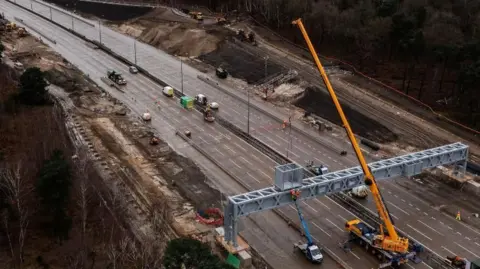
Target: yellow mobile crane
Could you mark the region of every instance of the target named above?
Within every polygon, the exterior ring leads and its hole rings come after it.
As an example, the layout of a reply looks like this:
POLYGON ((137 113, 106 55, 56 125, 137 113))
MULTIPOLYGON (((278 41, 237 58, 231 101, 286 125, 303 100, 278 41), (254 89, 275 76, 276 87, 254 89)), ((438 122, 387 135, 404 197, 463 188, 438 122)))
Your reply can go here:
POLYGON ((380 226, 380 231, 378 232, 371 228, 360 220, 356 219, 347 222, 345 226, 347 230, 353 238, 360 240, 360 243, 365 243, 370 247, 374 247, 373 252, 378 249, 378 253, 383 253, 387 261, 382 267, 391 266, 398 266, 406 262, 410 259, 416 257, 416 252, 421 249, 417 246, 410 248, 408 238, 400 237, 397 233, 387 208, 384 202, 374 177, 369 168, 341 106, 315 50, 300 18, 292 22, 292 23, 298 26, 304 38, 331 97, 337 110, 352 146, 359 161, 365 177, 365 183, 370 189, 373 196, 380 217, 383 222, 380 226), (384 226, 388 232, 384 233, 384 226))

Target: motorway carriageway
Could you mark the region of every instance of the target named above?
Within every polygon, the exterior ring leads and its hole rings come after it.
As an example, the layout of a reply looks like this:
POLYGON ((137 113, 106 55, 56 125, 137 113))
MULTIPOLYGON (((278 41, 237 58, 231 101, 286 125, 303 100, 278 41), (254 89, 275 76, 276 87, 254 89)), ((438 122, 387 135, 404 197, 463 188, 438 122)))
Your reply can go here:
MULTIPOLYGON (((27 25, 35 24, 42 29, 43 33, 56 40, 57 44, 52 46, 68 60, 87 74, 99 85, 103 85, 100 79, 108 68, 114 68, 124 73, 128 83, 123 94, 112 88, 106 87, 115 97, 124 102, 138 115, 148 109, 152 115, 152 126, 163 125, 164 130, 168 132, 164 127, 169 126, 172 130, 176 129, 180 130, 187 129, 192 130, 192 140, 215 157, 225 168, 230 169, 248 186, 255 188, 271 185, 272 181, 264 171, 273 174, 273 168, 274 164, 271 160, 237 137, 232 135, 226 130, 215 124, 205 123, 201 114, 195 111, 187 111, 181 108, 176 98, 171 99, 161 95, 160 87, 141 75, 132 75, 128 73, 128 67, 114 59, 105 53, 98 50, 93 50, 74 36, 39 19, 32 20, 29 14, 16 8, 7 3, 1 3, 0 7, 4 10, 7 17, 16 16, 23 19, 27 25), (251 158, 256 158, 257 162, 263 165, 260 169, 248 163, 251 158), (242 166, 250 168, 246 174, 242 166)), ((336 264, 326 256, 325 265, 336 266, 336 264)), ((300 264, 305 269, 304 257, 299 257, 303 260, 300 264)), ((364 268, 368 268, 376 263, 372 261, 364 268)), ((290 217, 297 219, 297 215, 293 213, 290 217)), ((290 242, 290 247, 292 250, 294 242, 290 242)), ((190 146, 185 142, 183 146, 190 146)), ((340 221, 337 225, 342 225, 340 221)))
MULTIPOLYGON (((338 151, 326 149, 314 141, 292 130, 293 146, 291 153, 291 158, 299 163, 303 163, 308 160, 313 160, 317 162, 327 164, 332 171, 356 165, 356 160, 352 154, 345 158, 338 158, 338 151)), ((195 75, 200 73, 184 64, 185 92, 206 93, 210 96, 221 96, 220 100, 216 99, 221 105, 221 111, 219 115, 230 120, 238 126, 245 127, 246 123, 246 113, 240 113, 239 111, 247 112, 245 105, 234 98, 226 95, 198 80, 195 75)), ((137 57, 140 65, 154 74, 159 73, 158 77, 167 82, 177 80, 171 84, 175 87, 180 84, 179 75, 179 63, 177 59, 158 51, 144 44, 137 43, 137 57), (155 55, 149 54, 150 61, 159 55, 164 58, 155 60, 157 64, 152 72, 148 67, 153 65, 142 61, 143 53, 151 52, 154 50, 155 55), (143 52, 142 45, 147 47, 143 52), (176 69, 171 65, 178 64, 176 69)), ((280 152, 286 152, 288 145, 288 129, 282 130, 279 123, 258 111, 252 109, 250 123, 255 136, 280 152), (254 130, 263 130, 257 132, 254 130)), ((133 50, 133 41, 124 45, 132 44, 127 48, 119 49, 125 40, 133 40, 118 33, 102 27, 102 42, 121 54, 124 51, 133 50), (114 46, 110 46, 114 41, 119 43, 114 46), (111 41, 108 41, 110 36, 113 36, 111 41)), ((419 201, 410 198, 408 193, 394 184, 381 184, 382 190, 394 192, 397 197, 393 198, 387 194, 385 198, 389 203, 391 199, 397 199, 408 201, 417 208, 419 201)), ((434 251, 444 256, 442 251, 450 251, 460 255, 467 252, 457 245, 462 245, 462 241, 458 242, 448 241, 444 244, 434 244, 434 251)), ((208 135, 198 137, 199 143, 205 145, 223 143, 222 138, 228 139, 228 132, 215 135, 208 130, 208 135)), ((97 29, 91 27, 76 20, 74 29, 94 39, 93 31, 98 34, 97 29)), ((421 231, 426 227, 421 223, 410 222, 406 227, 414 227, 410 230, 400 228, 426 244, 425 240, 416 237, 411 233, 421 231)), ((180 117, 170 117, 183 112, 164 112, 164 116, 172 123, 177 120, 177 124, 185 124, 186 114, 180 117)), ((239 156, 238 160, 229 160, 232 169, 242 167, 242 163, 248 167, 251 162, 246 161, 250 155, 245 156, 239 156)), ((263 165, 256 169, 256 181, 262 181, 267 171, 271 171, 273 166, 264 170, 263 165)), ((55 20, 62 21, 65 26, 71 26, 71 19, 64 15, 60 15, 53 10, 55 20)), ((150 92, 150 96, 141 97, 146 103, 148 98, 158 99, 158 96, 152 96, 155 92, 160 93, 158 85, 154 90, 150 92)), ((422 221, 428 225, 438 225, 446 222, 435 222, 436 218, 422 221)), ((476 238, 465 232, 472 231, 464 226, 461 227, 468 238, 476 238)), ((232 153, 238 152, 227 144, 228 148, 222 148, 232 153)), ((205 127, 197 126, 193 133, 204 130, 205 127)), ((215 153, 222 152, 219 148, 210 146, 215 153)), ((44 7, 42 13, 48 16, 49 9, 44 7)), ((39 9, 40 5, 34 3, 34 10, 39 9)), ((253 177, 255 173, 245 173, 249 177, 253 177)), ((405 211, 405 204, 398 207, 405 211)), ((441 213, 438 219, 446 218, 441 213)), ((163 110, 164 103, 160 102, 160 106, 163 110)), ((126 66, 121 71, 126 72, 126 66)), ((396 221, 397 225, 403 220, 396 221)), ((476 246, 476 241, 472 244, 476 246)), ((144 92, 146 89, 142 86, 144 92)))

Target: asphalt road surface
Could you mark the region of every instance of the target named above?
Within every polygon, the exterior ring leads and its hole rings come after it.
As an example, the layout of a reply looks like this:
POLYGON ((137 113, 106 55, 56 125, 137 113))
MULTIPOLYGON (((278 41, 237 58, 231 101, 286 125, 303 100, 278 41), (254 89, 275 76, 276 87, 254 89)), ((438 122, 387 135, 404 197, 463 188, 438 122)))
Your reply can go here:
MULTIPOLYGON (((177 100, 170 100, 161 96, 161 88, 141 76, 131 76, 128 72, 127 67, 104 54, 89 48, 81 40, 54 26, 45 22, 39 23, 40 19, 31 19, 31 14, 5 3, 2 8, 9 8, 11 12, 5 11, 7 17, 17 16, 34 25, 39 25, 44 33, 58 42, 53 47, 73 63, 99 83, 99 77, 103 75, 106 69, 113 68, 123 72, 129 82, 124 95, 116 91, 113 95, 123 101, 139 115, 149 109, 154 118, 162 119, 162 124, 152 123, 163 134, 162 128, 166 125, 172 130, 192 129, 196 143, 205 147, 223 166, 232 170, 252 189, 271 185, 271 176, 274 164, 267 158, 248 145, 215 124, 205 124, 200 114, 179 109, 177 100), (256 160, 253 156, 265 159, 264 163, 256 160)), ((451 223, 452 218, 441 213, 399 186, 393 181, 380 183, 382 190, 398 227, 411 235, 442 256, 454 253, 466 257, 479 256, 479 247, 478 232, 458 222, 451 223), (445 228, 451 232, 445 231, 443 236, 432 231, 440 231, 445 228)), ((358 164, 352 154, 346 157, 339 157, 338 149, 346 149, 350 147, 333 142, 332 138, 317 136, 321 143, 292 130, 292 149, 288 148, 290 138, 288 129, 282 129, 279 122, 265 114, 252 109, 250 116, 251 133, 280 152, 289 151, 290 157, 299 163, 311 160, 328 165, 332 171, 358 164)), ((314 232, 314 236, 323 242, 335 243, 327 247, 335 249, 337 244, 344 239, 344 232, 338 237, 345 220, 351 217, 341 208, 325 197, 305 204, 307 220, 314 222, 310 225, 314 232), (315 231, 316 225, 322 228, 315 231)), ((202 93, 215 97, 220 104, 220 115, 237 125, 245 128, 247 115, 244 103, 196 79, 200 72, 184 64, 183 68, 185 92, 191 95, 202 93)), ((137 63, 153 74, 175 87, 180 89, 180 63, 178 59, 144 44, 136 43, 137 63)), ((101 27, 102 42, 115 51, 134 61, 133 39, 101 27)), ((98 27, 93 27, 78 20, 74 20, 74 29, 94 40, 100 37, 98 27)), ((350 254, 338 253, 341 258, 352 264, 357 265, 359 259, 369 260, 369 256, 354 252, 350 254)), ((73 25, 70 17, 52 9, 52 18, 68 27, 73 25)), ((49 18, 50 8, 34 3, 33 9, 49 18)), ((283 208, 294 219, 298 219, 293 209, 283 208)), ((30 7, 30 1, 16 0, 21 4, 30 7)), ((372 204, 367 201, 366 205, 372 209, 372 204)))

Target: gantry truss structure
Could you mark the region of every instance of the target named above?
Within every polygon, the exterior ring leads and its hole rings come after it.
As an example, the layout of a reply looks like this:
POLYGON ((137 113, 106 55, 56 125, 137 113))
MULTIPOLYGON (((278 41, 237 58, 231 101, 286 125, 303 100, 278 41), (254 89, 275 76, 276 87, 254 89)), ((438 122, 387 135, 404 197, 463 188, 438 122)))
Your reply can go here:
MULTIPOLYGON (((364 184, 364 176, 360 166, 312 177, 306 177, 305 168, 293 163, 282 165, 275 167, 275 185, 270 187, 246 193, 228 197, 228 203, 224 211, 224 240, 237 246, 237 236, 238 232, 237 221, 240 217, 265 210, 269 210, 292 204, 290 189, 300 190, 301 194, 298 200, 304 200, 345 191, 364 184)), ((432 168, 443 165, 455 165, 455 169, 458 173, 465 174, 468 154, 468 146, 459 142, 447 145, 376 162, 370 163, 369 167, 376 180, 382 180, 402 176, 410 177, 419 174, 425 169, 432 168)))

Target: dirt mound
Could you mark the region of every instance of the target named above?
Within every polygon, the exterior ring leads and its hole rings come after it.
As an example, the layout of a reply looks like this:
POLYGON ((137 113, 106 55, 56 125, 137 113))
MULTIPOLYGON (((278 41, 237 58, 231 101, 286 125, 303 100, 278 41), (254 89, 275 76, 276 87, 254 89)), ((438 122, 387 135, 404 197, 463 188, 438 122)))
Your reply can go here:
MULTIPOLYGON (((228 41, 221 45, 217 50, 199 57, 201 60, 215 67, 221 66, 227 69, 228 71, 233 77, 246 80, 249 84, 253 84, 265 78, 265 62, 262 55, 258 54, 252 50, 247 49, 228 41)), ((287 70, 271 61, 269 61, 267 67, 267 76, 271 76, 287 70)))
POLYGON ((163 25, 158 25, 155 27, 149 29, 145 29, 139 37, 140 40, 151 45, 161 48, 172 54, 194 56, 196 57, 200 55, 209 53, 217 49, 217 45, 221 42, 222 38, 209 34, 205 29, 190 29, 184 25, 173 23, 163 25))
MULTIPOLYGON (((397 140, 398 136, 390 130, 375 120, 371 119, 346 105, 342 105, 344 111, 354 132, 361 136, 376 142, 383 143, 389 143, 397 140)), ((317 87, 308 87, 305 91, 302 97, 295 102, 296 105, 321 117, 331 122, 341 126, 342 125, 341 120, 333 104, 329 95, 317 87)))

